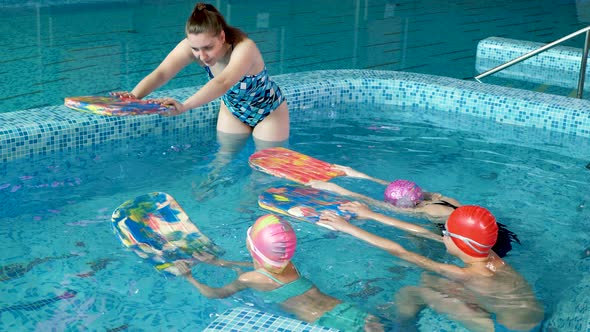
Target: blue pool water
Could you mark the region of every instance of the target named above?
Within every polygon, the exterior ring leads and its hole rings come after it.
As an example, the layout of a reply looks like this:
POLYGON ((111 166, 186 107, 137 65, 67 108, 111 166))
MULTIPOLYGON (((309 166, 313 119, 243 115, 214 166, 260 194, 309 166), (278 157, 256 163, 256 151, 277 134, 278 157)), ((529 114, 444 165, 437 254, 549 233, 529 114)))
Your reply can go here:
MULTIPOLYGON (((182 279, 165 277, 120 244, 109 226, 110 212, 122 202, 137 195, 156 190, 167 191, 175 197, 204 232, 227 250, 226 259, 248 260, 244 242, 245 231, 256 217, 265 212, 256 206, 257 195, 262 191, 285 181, 252 171, 247 165, 247 157, 255 150, 251 143, 223 170, 219 179, 208 188, 195 186, 205 180, 217 145, 211 131, 201 135, 198 142, 184 135, 149 136, 140 141, 109 144, 71 154, 49 155, 29 163, 25 161, 5 164, 0 191, 4 220, 0 225, 0 241, 6 245, 1 258, 2 264, 30 264, 30 271, 22 271, 3 283, 0 309, 54 297, 69 289, 77 291, 75 296, 31 310, 13 308, 1 313, 0 326, 1 330, 103 330, 126 326, 130 331, 183 330, 200 330, 226 309, 241 305, 253 305, 268 312, 277 312, 277 308, 267 307, 248 292, 223 300, 207 300, 182 279), (56 258, 35 264, 34 258, 56 258)), ((573 139, 567 135, 552 135, 543 130, 508 127, 470 116, 447 115, 431 110, 368 105, 365 109, 354 104, 337 106, 334 114, 318 113, 313 124, 294 122, 290 148, 328 161, 348 165, 382 178, 411 178, 430 190, 440 191, 465 203, 483 204, 522 239, 508 255, 508 261, 525 276, 545 305, 548 317, 565 312, 558 306, 572 296, 566 291, 575 287, 588 272, 590 261, 581 257, 590 226, 582 221, 590 218, 590 213, 585 206, 590 197, 585 189, 590 177, 583 152, 570 149, 579 144, 588 144, 588 139, 573 139), (528 136, 535 144, 522 142, 528 136)), ((363 307, 384 317, 391 316, 392 294, 402 286, 417 284, 421 271, 352 238, 304 223, 294 222, 300 243, 295 259, 302 273, 312 278, 323 291, 363 307)), ((363 227, 393 239, 432 258, 452 262, 441 246, 409 238, 401 232, 366 222, 363 227)), ((426 309, 420 320, 421 331, 463 330, 445 318, 426 309)), ((194 269, 198 278, 218 286, 232 279, 232 272, 201 266, 194 269)), ((380 198, 382 191, 380 186, 353 179, 335 179, 338 184, 380 198)), ((412 220, 429 228, 429 222, 412 220)))
MULTIPOLYGON (((221 1, 215 2, 230 23, 245 30, 261 49, 271 75, 312 70, 349 68, 387 70, 400 70, 461 78, 475 76, 476 45, 480 40, 493 36, 547 43, 584 27, 590 22, 588 1, 557 0, 519 1, 503 0, 492 3, 477 0, 455 1, 419 0, 337 1, 221 1)), ((161 1, 81 1, 84 5, 75 5, 76 1, 39 0, 35 1, 4 1, 0 8, 0 33, 1 37, 0 70, 3 79, 0 85, 0 113, 42 106, 61 104, 65 96, 100 94, 115 90, 130 89, 157 65, 183 36, 184 23, 195 2, 191 0, 161 1)), ((199 85, 205 82, 206 76, 196 65, 186 69, 163 88, 167 89, 199 85)), ((565 45, 582 46, 584 40, 580 37, 565 45)))
MULTIPOLYGON (((0 330, 89 330, 170 331, 201 330, 229 307, 248 306, 284 315, 275 308, 265 306, 248 291, 226 300, 205 300, 184 280, 165 277, 121 245, 109 227, 110 212, 126 199, 156 190, 172 193, 206 234, 227 250, 226 259, 248 259, 243 240, 246 228, 264 211, 255 205, 260 191, 285 182, 250 170, 246 159, 254 150, 251 141, 222 172, 222 176, 210 186, 203 186, 217 148, 213 124, 217 103, 175 118, 147 117, 120 119, 83 115, 58 106, 22 111, 18 109, 60 104, 66 95, 92 94, 131 87, 155 65, 182 34, 182 26, 191 1, 136 1, 62 6, 48 0, 39 5, 9 5, 1 6, 3 42, 0 67, 4 79, 0 94, 0 194, 0 241, 5 247, 0 254, 0 330)), ((387 75, 361 71, 339 76, 332 73, 303 71, 336 68, 393 69, 461 78, 473 75, 475 46, 479 40, 492 35, 547 42, 582 27, 587 23, 585 1, 440 2, 442 1, 357 2, 323 1, 312 4, 293 1, 266 3, 254 1, 218 2, 231 23, 243 28, 258 42, 272 75, 295 72, 301 74, 276 77, 288 96, 292 112, 291 148, 331 162, 345 164, 385 179, 404 177, 468 203, 485 205, 521 239, 506 259, 526 277, 545 306, 547 316, 545 331, 585 331, 589 327, 590 259, 583 256, 588 244, 588 159, 590 124, 587 102, 446 80, 428 76, 387 75)), ((309 224, 296 223, 300 243, 295 262, 325 292, 354 303, 384 318, 391 317, 392 294, 403 286, 417 284, 421 271, 347 236, 332 233, 309 224)), ((441 247, 410 238, 394 230, 368 223, 362 227, 396 240, 411 249, 443 261, 451 261, 441 247)), ((190 68, 163 89, 190 88, 164 91, 183 99, 206 79, 200 68, 190 68)), ((427 309, 419 318, 420 331, 462 331, 455 323, 427 309)), ((232 279, 233 273, 199 265, 195 274, 215 286, 232 279)), ((337 179, 338 184, 380 198, 381 187, 360 181, 337 179)), ((429 227, 426 221, 407 219, 429 227)))

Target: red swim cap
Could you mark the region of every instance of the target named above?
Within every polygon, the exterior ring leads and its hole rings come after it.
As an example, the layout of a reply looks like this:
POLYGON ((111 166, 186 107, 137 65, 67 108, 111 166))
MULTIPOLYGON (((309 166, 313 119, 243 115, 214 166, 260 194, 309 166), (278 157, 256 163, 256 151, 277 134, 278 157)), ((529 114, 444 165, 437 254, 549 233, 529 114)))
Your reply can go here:
POLYGON ((498 227, 494 216, 486 209, 482 207, 465 205, 458 208, 451 213, 446 223, 446 232, 451 238, 454 243, 461 251, 470 256, 477 257, 487 257, 491 249, 496 242, 498 234, 498 227))

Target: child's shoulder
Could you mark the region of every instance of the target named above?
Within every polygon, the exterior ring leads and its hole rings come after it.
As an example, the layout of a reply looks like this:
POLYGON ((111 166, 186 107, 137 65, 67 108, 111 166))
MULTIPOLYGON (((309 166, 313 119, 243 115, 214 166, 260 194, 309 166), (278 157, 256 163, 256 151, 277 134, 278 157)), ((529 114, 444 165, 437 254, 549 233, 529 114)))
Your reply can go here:
POLYGON ((256 270, 246 272, 242 274, 238 277, 239 281, 244 284, 253 289, 258 290, 267 291, 276 288, 276 286, 263 272, 256 270))

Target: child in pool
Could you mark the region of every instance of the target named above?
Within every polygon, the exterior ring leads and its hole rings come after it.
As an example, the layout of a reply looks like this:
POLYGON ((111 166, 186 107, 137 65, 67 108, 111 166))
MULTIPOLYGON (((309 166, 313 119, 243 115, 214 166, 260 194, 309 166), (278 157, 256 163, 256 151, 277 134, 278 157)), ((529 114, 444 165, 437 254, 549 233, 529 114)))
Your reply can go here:
MULTIPOLYGON (((331 182, 313 181, 308 184, 314 188, 326 190, 342 195, 358 199, 371 205, 395 212, 426 218, 436 224, 438 228, 442 231, 445 221, 453 211, 462 206, 460 202, 453 198, 444 196, 440 193, 426 192, 421 189, 416 183, 406 180, 396 180, 390 183, 384 180, 375 178, 346 166, 335 165, 335 168, 344 171, 348 176, 353 177, 367 179, 387 186, 384 193, 384 202, 351 191, 331 182)), ((511 242, 521 243, 516 234, 507 229, 505 225, 498 223, 499 231, 498 240, 494 246, 494 250, 500 257, 504 257, 512 248, 511 242)))
POLYGON ((343 331, 383 331, 383 327, 376 317, 354 306, 323 293, 306 278, 300 275, 297 269, 291 260, 296 248, 296 235, 290 224, 279 217, 270 214, 260 217, 247 232, 246 245, 253 259, 255 270, 240 274, 233 282, 220 288, 212 288, 195 279, 187 265, 181 262, 176 264, 183 275, 198 289, 200 293, 209 298, 224 298, 246 289, 252 289, 268 303, 277 303, 284 310, 295 315, 298 319, 318 325, 339 329, 343 331))
POLYGON ((396 180, 391 183, 387 181, 373 177, 346 166, 336 165, 333 168, 343 171, 347 176, 365 179, 387 186, 385 193, 385 202, 374 199, 346 189, 334 183, 321 181, 313 181, 309 183, 313 188, 331 191, 343 195, 359 199, 369 204, 399 213, 410 214, 426 218, 436 223, 444 223, 446 219, 455 209, 461 205, 456 199, 444 196, 439 193, 425 192, 413 182, 405 180, 396 180))
MULTIPOLYGON (((540 331, 544 313, 542 305, 536 298, 530 286, 522 276, 491 250, 497 238, 498 228, 494 217, 487 209, 477 206, 462 206, 454 210, 446 221, 443 242, 448 252, 463 261, 463 267, 452 264, 439 263, 421 255, 408 251, 396 242, 375 235, 355 226, 333 213, 325 212, 318 223, 349 234, 386 251, 397 257, 443 277, 434 277, 429 274, 423 275, 422 285, 402 288, 396 295, 398 317, 401 323, 409 328, 420 310, 427 305, 437 311, 448 315, 472 331, 540 331)), ((360 204, 355 205, 347 204, 343 209, 355 212, 359 218, 375 218, 375 213, 360 204)), ((406 225, 392 222, 390 225, 406 230, 406 225)))

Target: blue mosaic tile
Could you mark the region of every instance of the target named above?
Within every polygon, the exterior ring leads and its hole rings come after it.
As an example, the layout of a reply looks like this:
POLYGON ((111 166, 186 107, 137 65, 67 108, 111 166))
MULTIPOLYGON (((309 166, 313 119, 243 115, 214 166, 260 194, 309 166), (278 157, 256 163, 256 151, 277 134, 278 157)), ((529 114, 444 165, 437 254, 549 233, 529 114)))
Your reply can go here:
MULTIPOLYGON (((542 128, 552 132, 590 137, 590 101, 437 76, 393 71, 350 70, 329 70, 287 74, 273 77, 281 87, 288 101, 292 114, 292 122, 307 119, 315 112, 322 116, 330 115, 335 106, 349 103, 411 107, 436 110, 456 114, 466 114, 488 119, 500 123, 524 127, 542 128)), ((151 135, 165 135, 171 132, 197 136, 203 130, 211 130, 215 125, 219 100, 176 117, 164 117, 157 115, 126 117, 116 117, 100 116, 73 111, 61 105, 0 114, 0 162, 26 157, 40 156, 52 152, 74 151, 83 147, 99 145, 109 141, 136 139, 151 135)), ((194 87, 154 93, 154 98, 164 94, 179 99, 184 99, 196 91, 194 87)))
POLYGON ((288 332, 317 332, 321 331, 328 332, 338 332, 339 330, 314 325, 298 320, 260 311, 246 307, 239 307, 227 310, 205 328, 203 332, 215 332, 219 331, 230 332, 247 332, 251 331, 266 332, 275 332, 279 331, 288 332))
MULTIPOLYGON (((557 46, 494 74, 494 76, 556 86, 573 89, 577 88, 581 60, 583 52, 581 48, 562 46, 557 46)), ((480 73, 512 60, 520 56, 545 45, 541 43, 497 37, 491 37, 482 40, 478 43, 476 57, 476 70, 480 73)), ((590 73, 590 68, 586 67, 586 78, 590 73)))

